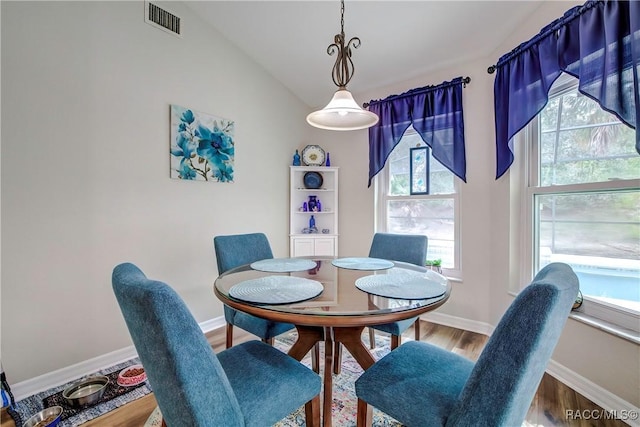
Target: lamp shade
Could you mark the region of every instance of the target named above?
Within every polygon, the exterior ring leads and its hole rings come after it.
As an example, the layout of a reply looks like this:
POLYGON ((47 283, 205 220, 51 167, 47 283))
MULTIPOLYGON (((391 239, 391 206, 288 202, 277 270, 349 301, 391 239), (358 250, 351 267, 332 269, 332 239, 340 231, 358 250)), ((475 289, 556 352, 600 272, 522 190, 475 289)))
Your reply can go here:
POLYGON ((315 127, 323 129, 345 131, 369 128, 377 123, 379 119, 375 113, 362 109, 355 101, 351 93, 345 89, 339 89, 335 93, 330 102, 321 110, 316 111, 309 114, 306 119, 309 124, 315 127))

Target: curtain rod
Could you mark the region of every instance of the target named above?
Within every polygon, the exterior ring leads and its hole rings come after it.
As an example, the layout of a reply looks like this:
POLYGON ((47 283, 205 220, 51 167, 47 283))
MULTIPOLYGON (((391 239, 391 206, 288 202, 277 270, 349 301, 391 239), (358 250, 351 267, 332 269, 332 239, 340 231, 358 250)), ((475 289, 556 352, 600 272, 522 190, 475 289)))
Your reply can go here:
POLYGON ((363 103, 363 108, 368 108, 371 103, 400 98, 403 97, 413 95, 417 92, 428 89, 432 89, 437 88, 441 86, 447 86, 458 83, 457 80, 461 79, 460 81, 463 85, 463 87, 470 83, 471 79, 469 76, 462 78, 456 78, 449 82, 445 82, 437 85, 431 85, 420 88, 410 90, 406 92, 399 95, 391 95, 384 99, 380 100, 372 101, 363 103))
POLYGON ((555 33, 557 37, 561 28, 580 16, 590 9, 596 6, 600 3, 598 0, 589 0, 583 5, 575 6, 565 12, 563 16, 553 21, 541 29, 539 33, 527 41, 522 43, 500 58, 496 64, 492 65, 487 68, 487 73, 492 74, 496 71, 497 67, 520 53, 550 34, 555 33))

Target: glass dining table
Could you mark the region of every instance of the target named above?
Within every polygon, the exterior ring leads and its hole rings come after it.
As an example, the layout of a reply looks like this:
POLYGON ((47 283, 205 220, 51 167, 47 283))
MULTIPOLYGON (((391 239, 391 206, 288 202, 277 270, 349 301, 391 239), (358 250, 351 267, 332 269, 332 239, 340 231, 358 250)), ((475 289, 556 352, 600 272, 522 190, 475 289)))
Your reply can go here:
POLYGON ((215 295, 225 304, 237 310, 270 320, 295 324, 297 331, 297 339, 288 351, 289 355, 300 361, 320 342, 324 342, 324 357, 323 426, 331 426, 333 373, 338 371, 336 352, 343 346, 365 371, 375 363, 373 355, 362 340, 362 333, 365 327, 409 319, 437 308, 447 301, 451 292, 451 285, 444 276, 428 269, 405 263, 372 258, 305 257, 301 258, 277 258, 244 265, 228 271, 218 277, 214 284, 215 295))

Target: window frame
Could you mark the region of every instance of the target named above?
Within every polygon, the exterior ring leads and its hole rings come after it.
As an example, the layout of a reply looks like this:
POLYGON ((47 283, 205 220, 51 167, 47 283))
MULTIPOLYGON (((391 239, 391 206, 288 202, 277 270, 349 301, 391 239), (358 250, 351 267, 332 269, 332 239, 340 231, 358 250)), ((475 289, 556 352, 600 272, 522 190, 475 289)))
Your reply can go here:
MULTIPOLYGON (((527 286, 536 274, 535 265, 539 258, 537 229, 536 225, 535 196, 540 195, 600 192, 606 191, 610 192, 640 189, 640 179, 632 179, 574 184, 555 185, 544 187, 533 186, 539 182, 538 169, 539 162, 538 153, 540 121, 540 112, 523 130, 516 138, 516 146, 525 147, 523 155, 521 205, 524 225, 521 236, 522 246, 520 269, 520 290, 527 286)), ((572 312, 572 316, 579 319, 584 317, 586 322, 605 330, 624 336, 633 341, 640 343, 640 314, 630 309, 584 295, 582 304, 578 311, 572 312)), ((577 90, 578 82, 567 75, 562 75, 554 84, 549 93, 549 100, 577 90)))
MULTIPOLYGON (((390 178, 390 170, 389 163, 387 160, 383 169, 375 176, 374 183, 374 203, 375 207, 374 212, 374 223, 376 232, 388 232, 387 222, 387 207, 389 201, 418 200, 452 200, 454 205, 454 268, 442 268, 443 274, 449 278, 462 280, 461 249, 460 223, 461 189, 460 178, 451 172, 453 177, 454 193, 444 194, 421 194, 394 196, 389 194, 390 178)), ((415 134, 417 133, 410 126, 402 137, 415 134)))

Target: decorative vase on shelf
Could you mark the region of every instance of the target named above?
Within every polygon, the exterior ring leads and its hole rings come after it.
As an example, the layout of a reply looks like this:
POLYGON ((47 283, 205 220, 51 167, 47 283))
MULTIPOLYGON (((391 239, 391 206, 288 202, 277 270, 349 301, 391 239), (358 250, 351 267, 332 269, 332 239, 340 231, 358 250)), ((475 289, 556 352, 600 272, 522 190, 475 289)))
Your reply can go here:
POLYGON ((315 229, 315 219, 313 215, 311 215, 309 221, 309 228, 313 229, 314 227, 315 229))
POLYGON ((321 212, 322 208, 321 210, 321 203, 319 199, 318 199, 316 204, 317 208, 317 211, 320 212, 321 212))
POLYGON ((328 151, 326 154, 326 161, 325 165, 328 167, 331 166, 330 158, 330 154, 328 151))
POLYGON ((317 202, 316 198, 317 196, 310 195, 309 198, 309 200, 307 204, 308 208, 308 211, 316 211, 317 209, 317 202))
POLYGON ((300 166, 301 164, 301 158, 299 154, 298 150, 296 150, 294 155, 293 156, 293 166, 300 166))

